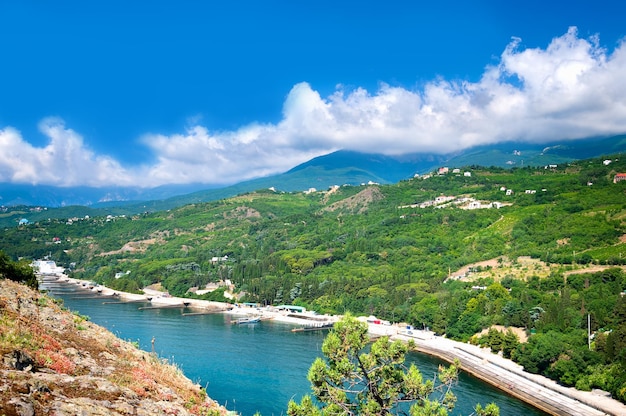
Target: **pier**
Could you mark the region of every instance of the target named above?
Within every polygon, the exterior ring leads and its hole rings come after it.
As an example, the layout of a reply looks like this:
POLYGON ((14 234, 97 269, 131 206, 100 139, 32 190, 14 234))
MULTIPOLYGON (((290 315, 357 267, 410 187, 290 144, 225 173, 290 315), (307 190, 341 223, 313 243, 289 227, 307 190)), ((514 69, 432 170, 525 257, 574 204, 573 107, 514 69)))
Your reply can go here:
POLYGON ((141 310, 145 310, 164 309, 182 309, 187 308, 187 306, 183 304, 179 304, 181 305, 162 305, 150 306, 140 307, 137 309, 141 310))
POLYGON ((202 311, 200 312, 188 312, 182 313, 182 316, 192 316, 207 315, 212 314, 219 313, 219 311, 202 311))

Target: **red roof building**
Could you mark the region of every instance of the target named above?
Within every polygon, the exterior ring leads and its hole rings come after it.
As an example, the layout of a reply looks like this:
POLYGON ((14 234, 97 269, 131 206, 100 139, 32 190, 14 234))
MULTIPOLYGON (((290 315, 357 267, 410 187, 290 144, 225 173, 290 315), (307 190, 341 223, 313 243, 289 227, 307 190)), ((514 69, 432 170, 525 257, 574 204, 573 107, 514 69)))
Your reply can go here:
POLYGON ((614 177, 614 178, 613 182, 616 183, 621 181, 626 180, 626 173, 617 173, 614 177))

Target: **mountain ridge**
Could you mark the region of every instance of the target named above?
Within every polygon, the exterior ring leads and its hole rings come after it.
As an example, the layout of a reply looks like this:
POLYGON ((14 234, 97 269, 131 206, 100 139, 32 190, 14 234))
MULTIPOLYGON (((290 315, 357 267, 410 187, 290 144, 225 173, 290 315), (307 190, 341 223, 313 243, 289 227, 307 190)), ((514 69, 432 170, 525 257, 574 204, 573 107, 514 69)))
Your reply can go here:
POLYGON ((22 219, 33 221, 48 217, 58 218, 89 215, 132 215, 144 212, 165 210, 188 204, 208 202, 262 189, 272 189, 278 192, 304 191, 314 188, 318 190, 337 185, 358 185, 366 183, 390 184, 431 172, 442 166, 457 168, 472 166, 489 166, 511 168, 567 163, 572 161, 626 152, 626 135, 534 144, 513 141, 475 147, 444 155, 429 153, 420 153, 392 156, 381 154, 341 150, 314 158, 295 167, 282 174, 254 179, 223 187, 200 184, 170 185, 149 189, 108 187, 104 188, 77 187, 71 188, 7 184, 0 184, 0 203, 5 214, 0 220, 0 225, 16 224, 22 219), (38 206, 50 208, 45 212, 13 208, 19 207, 38 206))

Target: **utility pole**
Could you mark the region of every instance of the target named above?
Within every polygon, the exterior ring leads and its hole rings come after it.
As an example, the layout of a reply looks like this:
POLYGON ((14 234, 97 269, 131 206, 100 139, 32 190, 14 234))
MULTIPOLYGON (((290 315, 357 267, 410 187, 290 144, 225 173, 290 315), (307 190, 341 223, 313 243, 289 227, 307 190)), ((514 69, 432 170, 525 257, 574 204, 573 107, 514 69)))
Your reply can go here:
POLYGON ((588 313, 587 316, 587 345, 591 351, 591 314, 588 313))

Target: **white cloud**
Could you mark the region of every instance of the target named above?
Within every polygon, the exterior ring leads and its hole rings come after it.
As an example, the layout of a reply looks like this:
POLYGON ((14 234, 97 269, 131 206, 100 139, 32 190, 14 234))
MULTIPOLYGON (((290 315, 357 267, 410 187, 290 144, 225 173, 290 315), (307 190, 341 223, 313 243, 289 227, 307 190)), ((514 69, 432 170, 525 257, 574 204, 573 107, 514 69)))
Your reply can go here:
POLYGON ((111 184, 128 185, 132 184, 134 179, 119 163, 109 157, 96 155, 84 145, 82 137, 72 130, 65 127, 62 120, 55 118, 48 118, 41 121, 38 129, 50 139, 48 145, 41 148, 34 147, 24 140, 18 131, 9 127, 0 131, 0 182, 6 182, 35 184, 50 184, 60 186, 99 186, 111 184))
POLYGON ((347 91, 340 86, 325 99, 307 83, 295 84, 285 100, 282 120, 275 124, 251 124, 234 131, 210 132, 196 116, 188 118, 191 125, 184 134, 170 135, 151 134, 143 137, 143 143, 154 152, 157 161, 151 166, 123 167, 110 157, 96 155, 85 146, 83 138, 56 119, 43 120, 39 129, 51 140, 46 147, 36 148, 27 143, 16 130, 9 128, 0 131, 0 181, 69 185, 133 185, 154 186, 167 183, 230 183, 284 171, 315 156, 342 149, 391 154, 422 152, 444 153, 483 144, 512 140, 540 142, 624 133, 626 129, 626 45, 623 41, 611 52, 601 48, 598 37, 580 38, 575 28, 570 28, 567 33, 552 40, 546 48, 520 49, 520 39, 513 39, 502 54, 498 65, 486 67, 481 79, 477 82, 436 79, 417 91, 383 84, 373 94, 362 88, 347 91))

